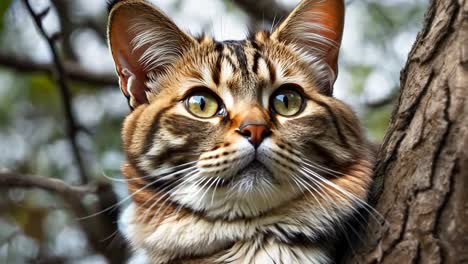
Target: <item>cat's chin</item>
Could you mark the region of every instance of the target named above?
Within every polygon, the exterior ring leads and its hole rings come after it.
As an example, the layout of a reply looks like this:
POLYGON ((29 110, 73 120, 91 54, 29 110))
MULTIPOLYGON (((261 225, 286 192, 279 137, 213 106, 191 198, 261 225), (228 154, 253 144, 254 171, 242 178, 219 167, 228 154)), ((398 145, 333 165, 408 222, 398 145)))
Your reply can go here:
POLYGON ((229 179, 224 185, 225 187, 233 189, 234 188, 240 192, 248 192, 259 185, 266 184, 274 184, 272 172, 264 165, 258 160, 254 160, 246 166, 240 170, 237 174, 229 179))

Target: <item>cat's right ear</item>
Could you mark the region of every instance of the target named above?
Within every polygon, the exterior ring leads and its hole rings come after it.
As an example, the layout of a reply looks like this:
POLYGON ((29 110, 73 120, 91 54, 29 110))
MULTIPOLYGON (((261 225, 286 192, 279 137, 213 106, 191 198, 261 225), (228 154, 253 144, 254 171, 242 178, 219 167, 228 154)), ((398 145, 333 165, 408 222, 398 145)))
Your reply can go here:
POLYGON ((149 74, 156 76, 164 71, 164 69, 182 55, 185 50, 196 43, 194 39, 180 30, 164 13, 152 5, 142 0, 126 0, 122 1, 116 1, 111 5, 108 26, 108 36, 109 44, 119 78, 120 87, 123 93, 127 98, 132 109, 139 105, 148 102, 147 95, 148 90, 146 83, 149 74))
POLYGON ((328 65, 331 74, 329 79, 330 87, 330 93, 338 73, 338 56, 342 38, 343 32, 345 13, 345 0, 302 0, 283 22, 274 31, 271 36, 272 38, 293 46, 313 57, 320 59, 328 65))

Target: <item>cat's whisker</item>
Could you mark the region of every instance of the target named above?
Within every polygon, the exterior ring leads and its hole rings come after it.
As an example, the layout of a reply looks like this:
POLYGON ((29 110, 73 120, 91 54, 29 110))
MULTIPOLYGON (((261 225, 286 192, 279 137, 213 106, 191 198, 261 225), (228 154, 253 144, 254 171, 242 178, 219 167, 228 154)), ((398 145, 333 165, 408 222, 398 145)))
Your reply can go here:
POLYGON ((306 181, 296 176, 296 178, 299 182, 303 183, 302 184, 306 189, 313 197, 316 201, 321 209, 327 217, 331 220, 335 219, 330 215, 330 214, 326 208, 326 207, 323 206, 319 199, 315 196, 314 192, 320 194, 315 188, 306 181))
MULTIPOLYGON (((196 175, 199 171, 195 168, 194 170, 183 176, 174 182, 164 188, 164 189, 160 190, 154 195, 152 197, 159 195, 163 192, 165 193, 154 202, 153 202, 151 206, 145 210, 144 218, 142 219, 146 220, 148 214, 155 206, 159 204, 162 199, 168 200, 167 199, 171 198, 172 195, 175 194, 180 186, 184 185, 185 182, 194 175, 196 175), (174 189, 175 191, 174 193, 170 193, 170 189, 174 189), (170 186, 169 191, 165 191, 169 188, 170 186)), ((155 215, 157 215, 160 210, 159 208, 158 213, 157 211, 155 215)), ((164 203, 160 206, 161 209, 164 204, 164 203)))
MULTIPOLYGON (((149 222, 150 223, 151 223, 159 216, 160 216, 161 211, 163 214, 161 215, 165 215, 164 214, 169 207, 169 203, 168 206, 165 206, 167 202, 171 199, 171 195, 170 197, 169 193, 165 193, 167 194, 163 196, 167 197, 163 200, 158 209, 153 215, 153 216, 149 222), (163 209, 164 207, 164 211, 163 209)), ((162 216, 161 218, 160 217, 161 221, 163 220, 162 216)))
MULTIPOLYGON (((331 190, 330 188, 322 184, 322 182, 325 182, 322 179, 323 177, 316 173, 307 169, 308 168, 303 168, 302 170, 304 174, 302 174, 310 180, 314 182, 322 187, 327 190, 331 190)), ((355 202, 359 202, 357 201, 358 197, 354 198, 349 197, 349 196, 338 193, 334 193, 336 194, 342 198, 344 198, 347 203, 355 202), (346 198, 351 199, 351 201, 346 201, 346 198)), ((354 211, 364 220, 364 223, 366 220, 355 207, 351 206, 348 206, 354 211)))
POLYGON ((102 169, 101 174, 102 176, 107 179, 114 182, 128 182, 129 180, 130 179, 122 178, 115 178, 107 175, 107 173, 103 170, 102 169))
POLYGON ((152 177, 157 178, 162 177, 175 176, 175 175, 184 173, 191 170, 196 169, 198 170, 197 166, 190 166, 190 167, 175 171, 171 172, 163 173, 160 174, 156 173, 151 175, 145 176, 143 177, 152 177))
MULTIPOLYGON (((327 214, 328 218, 332 221, 338 224, 346 237, 347 241, 351 244, 346 234, 345 230, 340 221, 334 221, 335 219, 336 220, 336 217, 333 217, 329 214, 327 209, 320 203, 319 199, 317 199, 311 190, 307 187, 304 185, 306 184, 310 186, 307 182, 296 175, 293 175, 293 180, 299 187, 299 189, 301 189, 299 185, 298 181, 301 181, 300 185, 310 193, 314 198, 317 202, 324 213, 327 214)), ((325 197, 322 193, 322 192, 318 191, 313 187, 311 186, 316 193, 321 196, 324 200, 333 205, 334 201, 329 197, 325 197)), ((357 231, 348 223, 345 224, 349 225, 353 232, 357 233, 357 231)))
POLYGON ((330 174, 335 177, 341 176, 345 176, 347 174, 331 169, 319 164, 308 159, 302 159, 302 163, 303 161, 305 164, 315 168, 323 172, 326 172, 330 174))
MULTIPOLYGON (((156 216, 157 216, 168 200, 172 198, 174 195, 178 193, 181 188, 188 184, 193 176, 198 174, 200 172, 197 170, 194 171, 181 178, 181 183, 179 183, 174 187, 172 192, 167 192, 155 202, 152 206, 153 207, 159 203, 164 197, 166 197, 164 201, 161 204, 158 210, 153 216, 150 222, 152 222, 156 216)), ((177 208, 176 212, 179 212, 181 208, 181 205, 178 205, 177 208)))
MULTIPOLYGON (((159 213, 168 201, 182 190, 182 188, 190 184, 196 185, 208 179, 203 177, 202 177, 193 181, 193 178, 197 178, 199 171, 197 170, 196 172, 186 176, 182 178, 182 182, 175 187, 173 192, 169 192, 164 195, 165 196, 160 198, 162 198, 166 197, 167 198, 163 201, 158 210, 153 216, 150 221, 151 223, 154 219, 159 213)), ((182 206, 181 204, 177 206, 175 213, 176 214, 181 210, 182 206)))
MULTIPOLYGON (((331 220, 338 225, 343 232, 344 236, 345 235, 348 242, 351 246, 351 243, 347 235, 347 233, 344 226, 343 226, 341 221, 335 217, 333 217, 327 212, 330 210, 326 210, 323 206, 319 201, 320 200, 316 199, 317 201, 323 209, 324 212, 326 213, 330 220, 331 220)), ((320 189, 318 190, 314 189, 315 192, 326 201, 332 205, 336 205, 336 202, 325 192, 321 192, 322 188, 319 186, 316 187, 320 189)), ((364 241, 362 237, 361 237, 356 229, 350 224, 346 221, 345 222, 350 228, 358 237, 361 241, 364 241)), ((336 206, 335 210, 340 210, 336 206)), ((318 182, 314 181, 315 185, 316 184, 318 182)), ((352 217, 355 218, 355 216, 352 217)))
POLYGON ((130 199, 134 196, 150 186, 160 181, 168 180, 170 178, 178 174, 180 172, 174 172, 174 173, 167 175, 161 177, 156 179, 155 180, 148 183, 142 187, 138 189, 131 194, 126 197, 115 204, 101 210, 97 212, 83 217, 77 218, 78 221, 88 219, 96 216, 116 208, 124 203, 130 199))
MULTIPOLYGON (((319 191, 316 191, 318 195, 320 195, 324 200, 328 201, 332 205, 336 205, 336 201, 330 197, 328 193, 325 191, 321 191, 324 189, 328 189, 328 188, 313 178, 307 178, 315 183, 319 189, 319 191)), ((361 241, 364 241, 362 237, 360 236, 358 231, 350 224, 346 221, 345 222, 358 237, 361 241)), ((334 221, 340 226, 341 230, 342 228, 343 234, 347 236, 344 227, 341 222, 342 221, 334 221)), ((352 216, 360 225, 362 228, 365 224, 366 219, 363 218, 364 222, 364 223, 361 223, 359 219, 355 218, 357 217, 353 215, 352 216)), ((363 217, 360 212, 357 209, 353 208, 356 213, 362 218, 363 217)), ((334 209, 339 210, 339 206, 334 209)), ((305 173, 302 169, 301 172, 303 174, 305 173)), ((334 219, 334 218, 330 216, 330 219, 334 219)))
MULTIPOLYGON (((125 178, 117 178, 108 176, 103 170, 101 173, 106 179, 107 179, 111 181, 118 182, 126 182, 139 181, 142 179, 154 178, 157 177, 164 176, 165 173, 158 174, 158 173, 151 174, 144 176, 143 176, 136 178, 131 179, 125 178)), ((177 165, 172 167, 164 168, 166 170, 174 170, 183 167, 197 163, 199 161, 193 161, 189 162, 177 165)))
POLYGON ((154 195, 153 195, 139 207, 143 207, 144 208, 146 204, 152 200, 153 200, 153 198, 159 196, 157 195, 161 195, 158 199, 151 204, 151 206, 145 209, 145 214, 143 215, 143 219, 146 220, 148 214, 153 208, 153 207, 157 205, 159 201, 168 195, 169 195, 169 192, 165 192, 165 191, 175 187, 179 184, 178 183, 183 181, 185 176, 183 176, 175 181, 170 183, 166 186, 160 190, 156 191, 154 195))
POLYGON ((216 178, 208 177, 202 177, 201 181, 199 181, 199 183, 195 186, 200 186, 198 185, 203 184, 196 192, 193 196, 195 197, 199 195, 199 193, 203 191, 204 190, 206 185, 210 183, 213 179, 217 179, 216 178))
POLYGON ((343 176, 347 174, 334 170, 321 165, 314 161, 306 158, 302 156, 300 152, 294 149, 290 149, 288 152, 296 159, 301 163, 308 165, 317 169, 323 172, 326 172, 330 174, 335 177, 339 176, 343 176))
POLYGON ((315 172, 311 170, 309 170, 312 174, 314 176, 320 180, 321 181, 337 190, 344 195, 360 205, 373 217, 375 221, 380 222, 376 217, 377 216, 387 224, 387 222, 383 216, 371 206, 366 202, 362 199, 347 191, 315 172))
POLYGON ((218 177, 216 181, 216 183, 212 192, 211 205, 212 206, 214 202, 214 198, 216 191, 217 188, 220 182, 224 181, 223 179, 218 177))
POLYGON ((211 179, 207 182, 211 182, 210 183, 205 190, 199 200, 200 202, 203 201, 203 200, 205 196, 211 188, 218 178, 209 178, 211 179))
POLYGON ((384 221, 385 225, 387 225, 388 224, 384 217, 376 210, 366 202, 362 199, 351 193, 345 190, 341 187, 334 183, 328 180, 319 174, 309 168, 305 167, 302 169, 304 169, 317 179, 322 182, 326 184, 339 192, 346 197, 357 203, 373 217, 375 221, 379 222, 384 221), (380 220, 376 218, 379 216, 380 220))
MULTIPOLYGON (((194 178, 198 175, 199 171, 200 170, 196 170, 196 172, 186 176, 182 178, 182 182, 175 187, 173 192, 167 192, 165 196, 168 195, 165 199, 161 204, 158 210, 153 216, 150 222, 154 222, 155 216, 156 218, 164 207, 166 211, 166 207, 167 209, 169 205, 165 207, 166 203, 173 197, 184 187, 187 185, 192 183, 192 178, 194 178)), ((178 215, 176 214, 182 209, 182 205, 180 204, 179 204, 174 212, 174 215, 178 215)))
MULTIPOLYGON (((164 216, 164 214, 169 207, 170 204, 167 204, 167 206, 165 206, 167 202, 171 201, 170 200, 180 187, 178 184, 175 188, 174 186, 175 192, 172 193, 170 192, 165 193, 157 202, 152 205, 160 204, 158 209, 153 215, 153 216, 149 222, 153 222, 158 215, 162 212, 164 216), (164 198, 165 197, 164 201, 160 202, 160 200, 164 198), (164 211, 160 211, 163 209, 164 207, 164 211)), ((187 179, 180 178, 182 179, 182 183, 179 185, 183 185, 186 180, 187 179)), ((198 173, 198 171, 197 170, 194 174, 187 176, 189 178, 198 173)))

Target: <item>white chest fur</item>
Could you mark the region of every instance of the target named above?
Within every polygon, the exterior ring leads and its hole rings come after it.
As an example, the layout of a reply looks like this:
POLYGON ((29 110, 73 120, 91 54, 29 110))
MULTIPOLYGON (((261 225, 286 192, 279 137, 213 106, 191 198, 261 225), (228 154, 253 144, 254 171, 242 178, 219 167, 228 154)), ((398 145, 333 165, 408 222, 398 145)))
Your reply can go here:
MULTIPOLYGON (((233 221, 208 221, 192 216, 182 218, 170 217, 165 220, 153 230, 147 232, 147 227, 134 221, 135 217, 135 205, 132 204, 126 208, 120 219, 120 228, 132 244, 134 248, 139 250, 143 249, 150 260, 149 263, 165 263, 175 258, 195 255, 210 256, 210 262, 201 262, 205 263, 257 263, 261 264, 276 263, 299 263, 322 264, 331 263, 325 251, 314 245, 295 245, 285 244, 263 235, 265 231, 275 232, 272 225, 281 220, 288 224, 288 219, 281 219, 272 217, 255 220, 233 221)), ((288 228, 287 224, 283 227, 288 228)))

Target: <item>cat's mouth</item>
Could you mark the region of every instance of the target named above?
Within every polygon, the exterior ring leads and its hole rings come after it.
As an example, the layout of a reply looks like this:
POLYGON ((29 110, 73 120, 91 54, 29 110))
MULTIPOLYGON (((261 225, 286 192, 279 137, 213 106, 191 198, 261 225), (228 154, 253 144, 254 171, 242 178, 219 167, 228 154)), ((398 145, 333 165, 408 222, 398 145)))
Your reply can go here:
POLYGON ((242 184, 248 185, 252 187, 259 184, 263 182, 272 182, 273 178, 272 172, 261 162, 255 159, 243 168, 238 171, 235 175, 229 178, 224 180, 222 186, 228 187, 232 187, 238 185, 244 185, 242 184))

